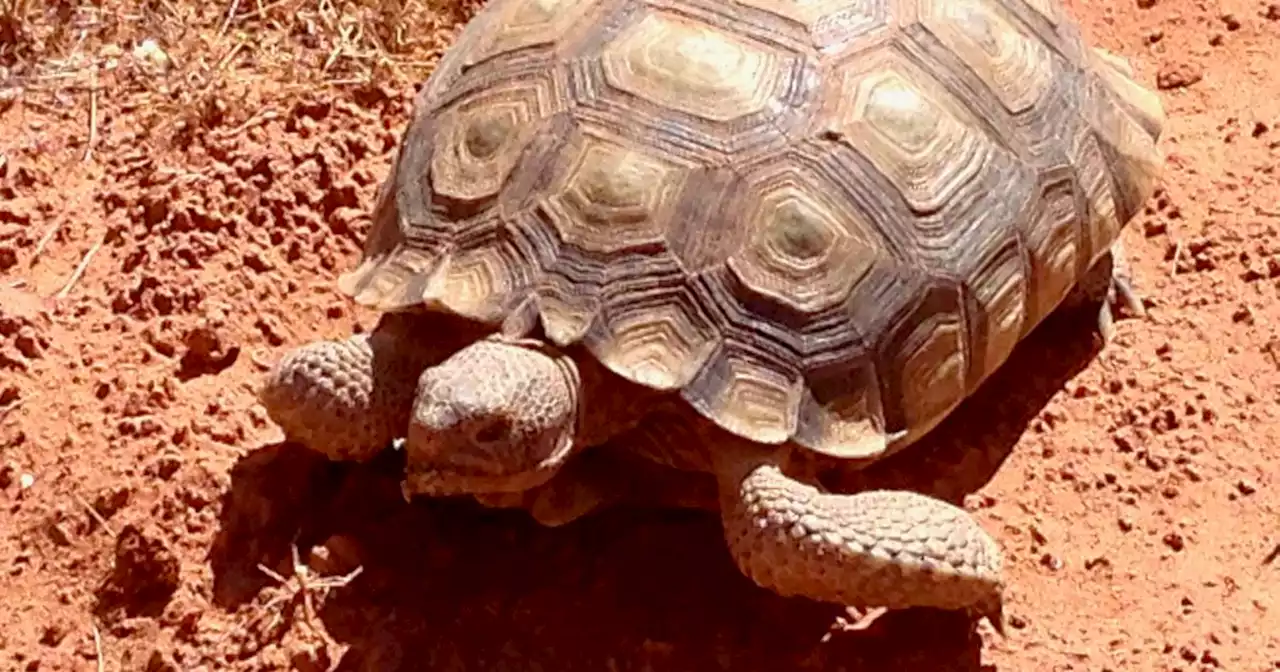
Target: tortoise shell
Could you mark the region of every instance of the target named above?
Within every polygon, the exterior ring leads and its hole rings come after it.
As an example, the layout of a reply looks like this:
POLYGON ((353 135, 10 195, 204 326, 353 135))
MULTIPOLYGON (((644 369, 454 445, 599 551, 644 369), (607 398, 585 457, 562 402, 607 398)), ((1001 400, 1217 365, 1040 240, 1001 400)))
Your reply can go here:
POLYGON ((342 277, 339 287, 363 305, 390 311, 423 306, 494 324, 541 326, 546 338, 561 346, 581 345, 613 372, 630 381, 677 393, 702 415, 735 434, 765 443, 794 442, 829 456, 871 459, 928 431, 992 372, 1106 251, 1153 190, 1163 160, 1156 146, 1164 119, 1158 98, 1132 81, 1123 62, 1089 48, 1054 0, 493 0, 467 25, 420 92, 358 268, 342 277))

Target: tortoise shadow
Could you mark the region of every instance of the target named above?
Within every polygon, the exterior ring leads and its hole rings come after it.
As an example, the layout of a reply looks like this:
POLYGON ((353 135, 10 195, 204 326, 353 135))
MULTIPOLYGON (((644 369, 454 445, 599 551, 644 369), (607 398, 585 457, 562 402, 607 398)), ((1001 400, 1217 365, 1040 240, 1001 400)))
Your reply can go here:
MULTIPOLYGON (((718 520, 704 512, 616 508, 556 529, 541 528, 522 512, 493 510, 460 500, 404 501, 400 493, 398 456, 389 453, 366 465, 338 465, 289 443, 254 450, 235 466, 221 512, 221 527, 210 553, 216 605, 230 610, 254 598, 268 581, 255 565, 281 567, 294 540, 302 550, 337 536, 364 570, 354 582, 333 591, 318 614, 330 636, 347 646, 337 670, 713 670, 813 669, 994 672, 981 663, 982 639, 971 620, 960 614, 921 609, 887 613, 863 631, 840 626, 843 609, 796 598, 783 598, 754 586, 737 571, 725 550, 718 520)), ((1017 348, 1008 363, 923 441, 865 472, 878 486, 909 487, 955 502, 984 486, 1046 403, 1095 357, 1100 348, 1091 317, 1074 311, 1052 315, 1017 348)))

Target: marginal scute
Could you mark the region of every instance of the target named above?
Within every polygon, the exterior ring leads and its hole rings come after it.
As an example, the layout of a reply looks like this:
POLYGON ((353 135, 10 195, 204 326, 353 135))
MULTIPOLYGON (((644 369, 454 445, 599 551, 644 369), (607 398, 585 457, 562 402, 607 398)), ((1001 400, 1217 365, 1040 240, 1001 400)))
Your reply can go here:
POLYGON ((765 45, 728 33, 716 27, 666 12, 654 12, 645 15, 615 38, 605 49, 601 57, 606 78, 611 86, 666 108, 711 121, 725 122, 760 112, 768 106, 787 70, 777 52, 765 45))
POLYGON ((506 311, 523 297, 524 291, 531 283, 538 269, 531 252, 522 248, 518 239, 501 221, 475 225, 454 251, 430 277, 419 298, 429 306, 437 305, 457 314, 488 323, 500 322, 506 315, 506 311))
POLYGON ((868 353, 818 370, 807 372, 805 378, 807 387, 801 404, 795 442, 817 453, 842 459, 869 460, 879 457, 886 451, 890 440, 885 431, 879 379, 868 353))
POLYGON ((1025 272, 1023 251, 1015 240, 999 249, 968 278, 968 286, 976 309, 969 315, 970 329, 970 341, 974 346, 969 374, 968 389, 973 390, 1005 361, 1023 335, 1027 316, 1028 284, 1025 272))
POLYGON ((598 296, 598 286, 583 286, 599 283, 584 283, 565 276, 566 261, 563 257, 542 276, 536 288, 535 299, 543 331, 551 342, 562 347, 581 341, 597 319, 601 308, 598 296))
POLYGON ((1077 180, 1085 198, 1085 211, 1076 215, 1083 234, 1082 238, 1083 266, 1077 267, 1077 272, 1082 273, 1107 251, 1118 235, 1121 227, 1120 215, 1112 188, 1112 178, 1106 158, 1094 133, 1084 132, 1075 137, 1070 144, 1071 157, 1077 180))
POLYGON ((410 307, 420 302, 422 292, 433 273, 445 263, 448 253, 440 249, 403 246, 388 254, 366 260, 356 269, 339 278, 339 289, 352 298, 356 304, 381 310, 398 310, 410 307))
POLYGON ((585 344, 609 369, 627 379, 656 389, 673 390, 683 387, 700 371, 720 340, 717 332, 700 312, 686 290, 676 282, 664 287, 653 287, 656 283, 617 292, 608 303, 604 316, 586 336, 585 344))
POLYGON ((1098 80, 1091 88, 1084 110, 1085 117, 1110 155, 1111 172, 1118 186, 1123 207, 1122 217, 1131 217, 1152 194, 1162 172, 1163 156, 1157 144, 1164 127, 1164 108, 1156 95, 1141 88, 1121 70, 1116 58, 1093 50, 1091 64, 1098 80))
POLYGON ((837 199, 824 194, 811 182, 792 172, 758 187, 763 193, 742 224, 751 233, 743 248, 728 259, 727 265, 749 289, 802 313, 812 313, 839 306, 881 253, 873 231, 837 199))
POLYGON ((1042 97, 1052 82, 1053 73, 1051 57, 1045 45, 1026 34, 997 7, 996 0, 927 0, 922 12, 923 22, 948 49, 955 53, 992 91, 1011 114, 1019 114, 1030 110, 1042 97))
MULTIPOLYGON (((921 72, 908 73, 904 64, 889 62, 867 73, 852 69, 833 76, 837 84, 831 92, 837 112, 822 119, 833 132, 866 156, 899 190, 911 209, 919 215, 939 211, 963 187, 980 173, 991 152, 989 141, 951 112, 936 92, 927 92, 919 86, 928 76, 921 72)), ((857 59, 849 65, 858 66, 857 59)))
POLYGON ((898 314, 897 329, 889 329, 881 344, 881 356, 885 366, 891 367, 887 373, 897 392, 895 401, 901 413, 902 428, 915 438, 937 424, 945 414, 961 401, 967 392, 968 367, 965 326, 957 288, 937 285, 917 296, 911 311, 898 314))
POLYGON ((1060 23, 1062 16, 1062 10, 1061 6, 1057 0, 1010 0, 1008 1, 1016 3, 1020 2, 1029 7, 1052 25, 1056 26, 1060 23))
POLYGON ((761 443, 778 444, 788 441, 795 434, 804 380, 795 372, 786 370, 785 365, 771 361, 763 355, 733 341, 725 341, 716 350, 711 359, 682 391, 683 397, 699 412, 730 432, 761 443))
POLYGON ((544 203, 545 207, 564 242, 586 251, 605 254, 633 248, 661 245, 668 213, 680 189, 685 172, 680 166, 660 158, 654 153, 595 136, 581 135, 562 150, 566 162, 544 203))
POLYGON ((1014 221, 1019 230, 1029 258, 1028 316, 1024 324, 1023 336, 1053 310, 1071 289, 1076 280, 1084 251, 1081 244, 1076 184, 1069 170, 1063 169, 1049 174, 1042 178, 1039 192, 1028 202, 1024 211, 1018 213, 1014 221))

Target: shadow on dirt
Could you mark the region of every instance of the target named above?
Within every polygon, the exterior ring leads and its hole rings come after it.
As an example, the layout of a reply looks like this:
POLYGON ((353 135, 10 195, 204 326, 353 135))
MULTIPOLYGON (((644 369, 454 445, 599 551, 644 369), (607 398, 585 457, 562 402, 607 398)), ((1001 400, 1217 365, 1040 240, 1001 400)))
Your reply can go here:
MULTIPOLYGON (((229 610, 253 599, 269 581, 255 565, 286 566, 293 539, 303 551, 337 534, 355 549, 363 573, 347 587, 334 590, 318 614, 331 637, 349 646, 337 670, 765 670, 782 669, 942 671, 982 671, 980 638, 968 618, 953 613, 914 610, 885 614, 864 631, 843 630, 835 625, 844 610, 799 599, 785 599, 757 588, 736 571, 724 547, 717 518, 700 512, 614 509, 558 529, 541 528, 521 512, 492 510, 461 501, 418 501, 407 505, 400 495, 394 454, 364 466, 335 465, 293 445, 273 445, 254 451, 236 466, 224 504, 221 529, 211 553, 216 603, 229 610)), ((929 438, 858 477, 858 482, 915 488, 956 502, 985 484, 1044 405, 1097 354, 1089 316, 1074 312, 1052 316, 1016 350, 1011 360, 929 438)))

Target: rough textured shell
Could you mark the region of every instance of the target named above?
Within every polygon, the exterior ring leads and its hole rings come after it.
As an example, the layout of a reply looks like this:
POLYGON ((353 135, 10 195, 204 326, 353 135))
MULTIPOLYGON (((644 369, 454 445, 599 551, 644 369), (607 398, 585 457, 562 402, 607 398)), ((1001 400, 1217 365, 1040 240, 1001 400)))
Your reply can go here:
POLYGON ((1164 117, 1157 100, 1130 80, 1121 66, 1089 49, 1053 0, 494 0, 466 28, 424 88, 360 265, 340 285, 363 304, 392 310, 419 303, 492 322, 540 320, 548 337, 560 344, 579 343, 627 379, 680 392, 699 412, 732 432, 764 442, 794 441, 829 455, 868 459, 929 429, 1005 359, 1017 341, 1057 305, 1081 272, 1103 253, 1152 189, 1161 161, 1155 145, 1164 117))

